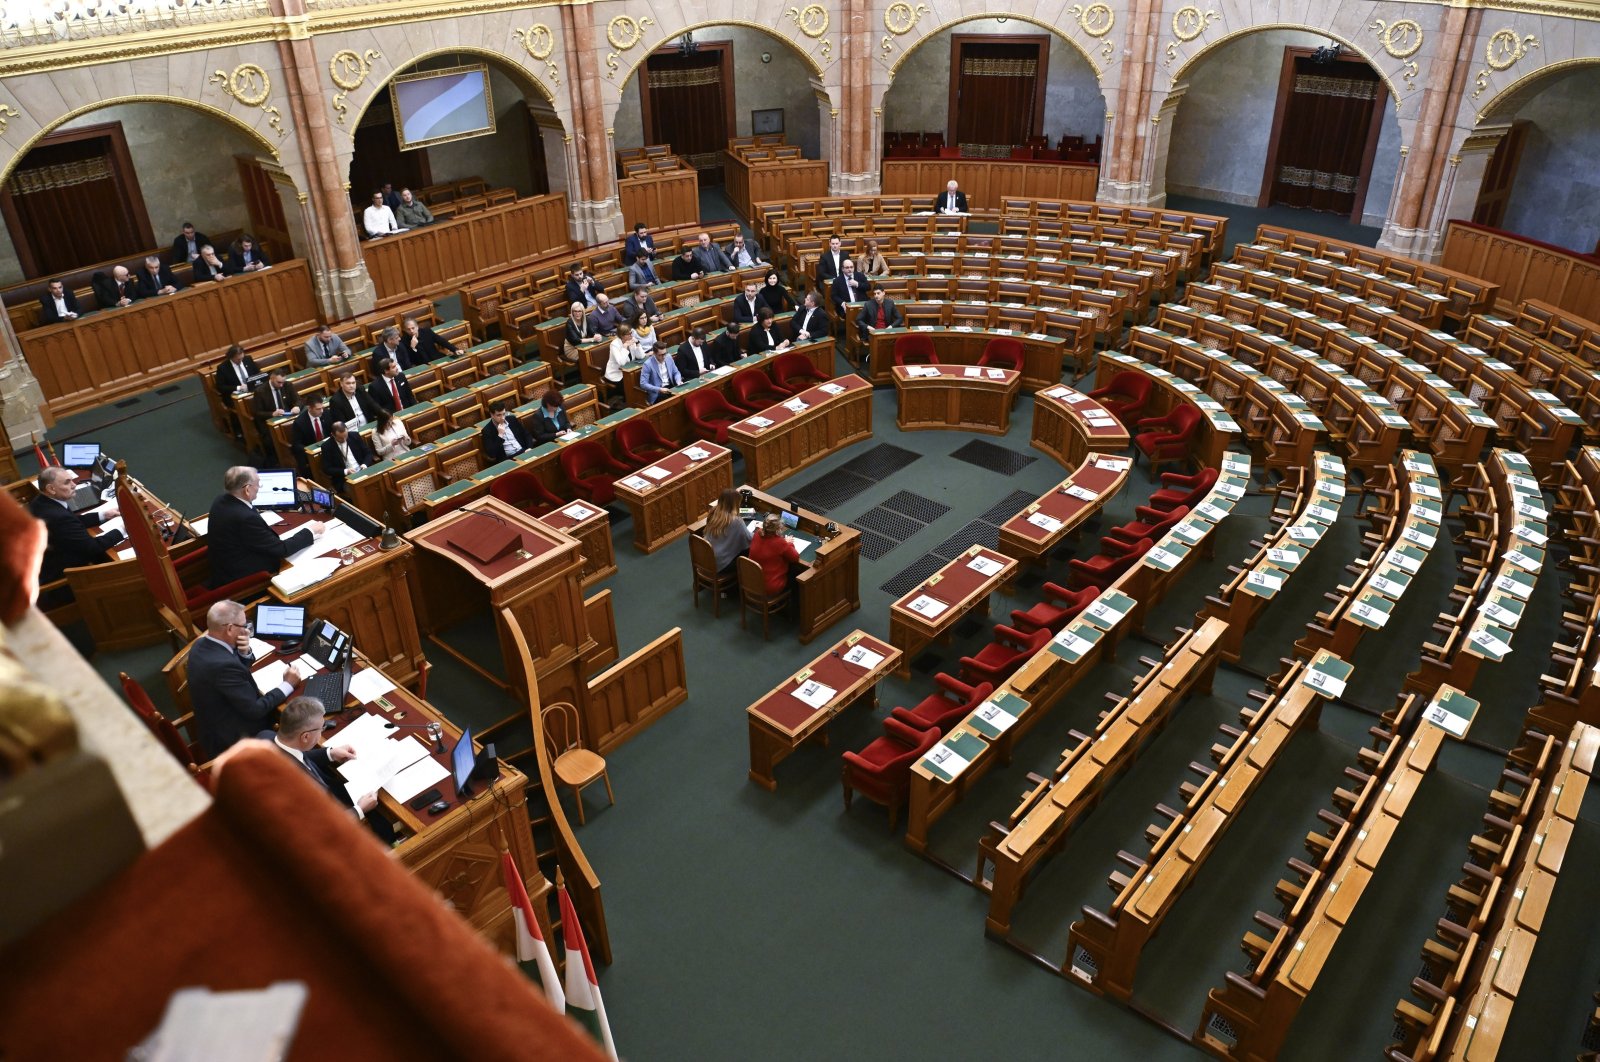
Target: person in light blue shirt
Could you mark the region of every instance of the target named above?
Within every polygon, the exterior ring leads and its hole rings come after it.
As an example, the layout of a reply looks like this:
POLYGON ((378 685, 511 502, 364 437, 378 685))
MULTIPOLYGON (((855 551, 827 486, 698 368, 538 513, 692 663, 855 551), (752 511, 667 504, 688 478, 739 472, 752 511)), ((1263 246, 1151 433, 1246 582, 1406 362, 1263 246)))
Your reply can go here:
POLYGON ((666 347, 658 345, 650 358, 645 361, 640 371, 640 386, 645 392, 650 403, 654 404, 663 398, 670 387, 682 385, 684 381, 675 361, 669 356, 666 347))

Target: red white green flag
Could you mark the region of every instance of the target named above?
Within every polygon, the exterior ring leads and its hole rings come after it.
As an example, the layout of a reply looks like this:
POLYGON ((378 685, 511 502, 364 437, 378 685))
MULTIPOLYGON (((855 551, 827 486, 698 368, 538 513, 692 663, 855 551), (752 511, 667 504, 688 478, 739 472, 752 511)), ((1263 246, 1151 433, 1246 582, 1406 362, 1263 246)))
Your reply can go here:
POLYGON ((514 859, 508 850, 502 853, 502 867, 506 888, 510 898, 516 931, 518 960, 523 962, 537 960, 540 982, 551 1005, 558 1013, 566 1010, 566 1002, 561 982, 548 946, 542 936, 539 924, 514 859))
POLYGON ((609 1057, 614 1060, 618 1058, 593 965, 574 906, 563 883, 559 887, 559 899, 566 954, 566 1013, 587 1029, 593 1037, 601 1043, 609 1057))

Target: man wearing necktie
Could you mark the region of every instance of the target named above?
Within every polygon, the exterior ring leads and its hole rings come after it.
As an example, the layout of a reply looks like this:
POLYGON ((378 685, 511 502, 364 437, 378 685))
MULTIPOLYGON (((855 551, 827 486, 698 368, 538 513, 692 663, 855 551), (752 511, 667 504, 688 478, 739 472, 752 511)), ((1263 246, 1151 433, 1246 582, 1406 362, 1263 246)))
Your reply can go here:
POLYGON ((414 404, 415 398, 397 362, 386 357, 379 360, 378 368, 378 378, 369 385, 368 392, 377 405, 388 410, 392 413, 396 413, 414 404))
POLYGON ((250 633, 244 606, 226 599, 211 605, 206 618, 206 632, 188 650, 188 681, 191 702, 203 756, 209 761, 243 738, 254 736, 274 723, 278 708, 304 683, 297 665, 290 665, 278 684, 261 693, 250 673, 255 658, 250 649, 250 633))
POLYGON ((392 844, 395 838, 392 825, 380 814, 373 814, 378 805, 376 792, 367 792, 354 801, 337 766, 357 757, 357 749, 347 744, 324 746, 321 737, 326 724, 325 705, 315 697, 296 696, 284 706, 278 720, 276 731, 263 730, 258 737, 272 741, 279 750, 296 761, 316 785, 355 813, 385 844, 392 844))
POLYGON ((292 384, 287 381, 285 370, 279 368, 270 372, 267 380, 258 385, 255 396, 256 424, 261 443, 262 455, 269 463, 278 459, 267 422, 272 418, 288 416, 298 416, 300 409, 298 395, 292 384))
POLYGON ((836 317, 842 321, 845 317, 847 304, 861 301, 866 295, 866 287, 863 278, 855 273, 853 260, 847 258, 843 260, 842 271, 833 281, 832 292, 836 317))
POLYGON ((291 440, 297 466, 302 476, 310 477, 310 471, 307 447, 323 441, 326 433, 324 418, 326 407, 325 399, 319 394, 307 400, 305 408, 297 418, 291 428, 291 440))

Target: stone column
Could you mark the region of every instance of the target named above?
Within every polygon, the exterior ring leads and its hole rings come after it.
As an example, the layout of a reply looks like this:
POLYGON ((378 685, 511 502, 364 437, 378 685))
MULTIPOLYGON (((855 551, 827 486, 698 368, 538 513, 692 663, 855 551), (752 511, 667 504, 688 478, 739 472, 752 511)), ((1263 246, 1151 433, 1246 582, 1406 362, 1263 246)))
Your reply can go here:
POLYGON ((867 0, 846 0, 843 6, 843 28, 840 45, 842 79, 839 89, 841 107, 831 108, 826 118, 838 128, 839 153, 835 156, 829 192, 842 195, 873 194, 881 188, 879 156, 881 138, 878 133, 872 101, 878 96, 872 83, 871 48, 871 6, 867 0))
POLYGON ((598 65, 597 36, 594 25, 595 9, 591 6, 563 5, 560 10, 569 74, 567 85, 573 113, 573 165, 569 173, 568 189, 571 230, 575 241, 585 245, 609 242, 619 237, 624 226, 615 179, 615 160, 610 130, 606 130, 601 106, 603 95, 598 65))
POLYGON ((55 421, 48 408, 38 382, 22 353, 22 349, 8 316, 0 306, 0 408, 0 420, 4 425, 12 448, 20 452, 31 446, 34 435, 42 439, 55 421))
POLYGON ((1118 102, 1102 152, 1101 194, 1107 200, 1118 203, 1145 204, 1149 196, 1148 178, 1151 126, 1146 124, 1159 116, 1149 114, 1156 67, 1154 61, 1157 37, 1152 24, 1159 14, 1159 4, 1154 0, 1134 0, 1128 10, 1128 23, 1118 86, 1118 102))
POLYGON ((1176 112, 1188 87, 1186 83, 1174 87, 1163 100, 1156 115, 1151 118, 1152 131, 1144 153, 1145 167, 1141 182, 1142 188, 1140 204, 1159 208, 1165 205, 1167 193, 1165 181, 1171 140, 1176 112))
POLYGON ((351 317, 370 311, 376 302, 375 291, 361 255, 344 175, 339 173, 329 125, 320 65, 307 33, 305 0, 271 0, 273 11, 290 24, 291 36, 277 44, 288 83, 286 88, 293 128, 305 165, 306 197, 295 196, 307 221, 306 229, 318 299, 325 316, 330 320, 351 317))

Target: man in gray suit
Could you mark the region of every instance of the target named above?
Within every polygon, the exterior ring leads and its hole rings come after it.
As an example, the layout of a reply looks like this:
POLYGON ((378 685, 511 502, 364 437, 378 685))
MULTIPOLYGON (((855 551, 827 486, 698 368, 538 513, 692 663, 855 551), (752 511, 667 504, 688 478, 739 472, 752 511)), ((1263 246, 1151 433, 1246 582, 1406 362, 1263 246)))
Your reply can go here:
POLYGON ((304 344, 304 351, 308 367, 323 367, 346 360, 351 356, 351 351, 346 342, 332 331, 331 326, 323 323, 315 335, 304 344))
POLYGON ((708 233, 702 232, 694 249, 694 257, 702 273, 723 272, 732 270, 732 265, 726 254, 712 242, 708 233))

